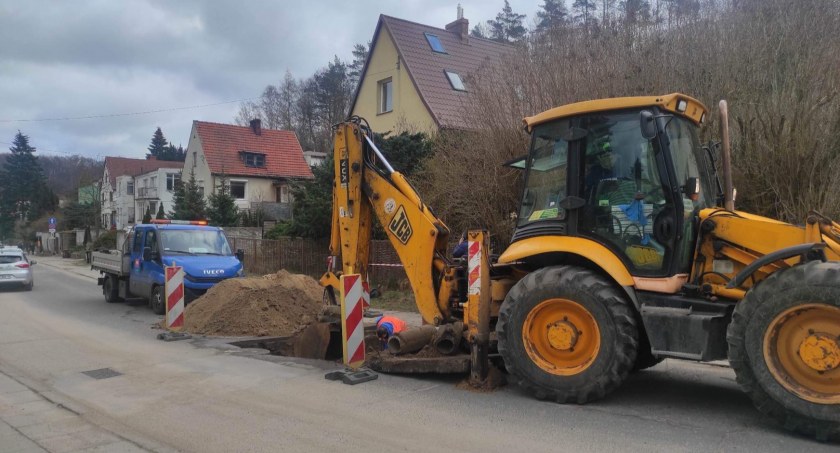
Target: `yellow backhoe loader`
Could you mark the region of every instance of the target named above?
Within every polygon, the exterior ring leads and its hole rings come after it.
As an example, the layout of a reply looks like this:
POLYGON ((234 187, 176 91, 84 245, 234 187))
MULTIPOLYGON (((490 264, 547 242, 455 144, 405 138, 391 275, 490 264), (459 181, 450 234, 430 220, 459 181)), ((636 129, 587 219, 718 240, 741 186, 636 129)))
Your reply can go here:
POLYGON ((736 210, 730 169, 726 103, 721 101, 721 152, 700 143, 696 133, 708 114, 705 106, 689 96, 677 93, 661 96, 616 98, 582 102, 558 107, 523 120, 532 138, 528 155, 507 164, 524 170, 524 191, 511 243, 497 259, 490 253, 486 231, 470 231, 468 259, 455 261, 446 254, 451 233, 401 174, 393 169, 379 151, 364 120, 355 117, 336 126, 334 138, 335 173, 331 253, 340 257, 341 270, 322 277, 327 300, 334 300, 340 274, 360 274, 367 280, 371 232, 375 217, 383 227, 400 258, 424 321, 439 331, 429 337, 446 356, 435 358, 396 357, 376 365, 383 371, 469 371, 472 381, 481 384, 494 360, 508 372, 508 378, 541 399, 578 403, 599 400, 617 388, 632 371, 650 367, 668 357, 702 362, 728 359, 740 384, 760 411, 791 430, 826 440, 840 436, 840 225, 813 211, 800 227, 736 210), (723 184, 716 173, 717 153, 722 159, 723 184), (463 336, 463 349, 450 347, 463 336))

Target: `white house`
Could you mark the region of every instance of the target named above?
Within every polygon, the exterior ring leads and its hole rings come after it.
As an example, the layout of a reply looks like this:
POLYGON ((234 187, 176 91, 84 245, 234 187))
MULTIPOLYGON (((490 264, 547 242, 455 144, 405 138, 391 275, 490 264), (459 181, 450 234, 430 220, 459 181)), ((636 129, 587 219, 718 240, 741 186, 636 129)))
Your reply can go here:
MULTIPOLYGON (((150 172, 138 175, 134 177, 134 202, 133 211, 136 219, 142 220, 148 208, 152 218, 156 218, 155 217, 161 204, 166 215, 167 215, 173 210, 174 204, 174 195, 175 189, 181 178, 181 168, 159 168, 150 172)), ((180 161, 177 164, 181 165, 180 161)))
MULTIPOLYGON (((164 174, 173 173, 179 173, 183 166, 182 162, 160 161, 153 158, 149 159, 135 159, 119 157, 106 157, 100 194, 102 205, 102 227, 124 229, 142 219, 145 209, 141 213, 137 213, 135 194, 137 185, 135 180, 138 175, 150 174, 162 170, 164 174)), ((154 200, 148 199, 143 199, 147 203, 154 200)))
POLYGON ((192 173, 206 197, 216 191, 222 178, 226 179, 230 192, 239 208, 247 210, 261 207, 270 217, 283 216, 291 201, 289 185, 292 180, 313 178, 312 172, 304 157, 299 141, 293 131, 262 129, 260 120, 253 120, 249 127, 198 121, 193 122, 182 178, 187 181, 192 173))

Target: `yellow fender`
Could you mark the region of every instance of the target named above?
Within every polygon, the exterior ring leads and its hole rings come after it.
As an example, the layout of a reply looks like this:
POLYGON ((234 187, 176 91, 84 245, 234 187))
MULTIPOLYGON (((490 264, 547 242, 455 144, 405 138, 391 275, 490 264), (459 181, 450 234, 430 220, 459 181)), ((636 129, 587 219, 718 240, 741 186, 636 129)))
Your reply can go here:
POLYGON ((598 265, 620 285, 625 287, 634 286, 634 280, 623 262, 610 250, 604 246, 592 240, 578 237, 550 236, 541 236, 517 241, 510 245, 506 251, 499 257, 498 262, 502 264, 518 261, 533 256, 554 252, 575 254, 584 257, 598 265))

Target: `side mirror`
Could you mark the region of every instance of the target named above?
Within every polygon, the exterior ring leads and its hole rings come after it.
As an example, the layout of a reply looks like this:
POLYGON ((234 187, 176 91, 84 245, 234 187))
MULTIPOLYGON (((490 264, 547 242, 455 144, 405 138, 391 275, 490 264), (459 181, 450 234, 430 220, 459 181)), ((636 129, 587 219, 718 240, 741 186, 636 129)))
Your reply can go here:
POLYGON ((36 262, 38 261, 32 260, 30 261, 30 265, 34 265, 38 263, 36 262))
POLYGON ((143 250, 142 255, 142 259, 145 261, 149 261, 153 259, 152 251, 150 247, 144 247, 143 250))
POLYGON ((235 256, 240 262, 244 261, 244 259, 245 253, 243 249, 237 249, 235 256))
POLYGON ((644 138, 648 140, 655 138, 657 134, 657 130, 655 118, 653 112, 646 110, 640 111, 640 125, 641 133, 644 138))
POLYGON ((686 197, 694 200, 701 190, 701 185, 699 177, 689 177, 683 187, 683 191, 686 197))

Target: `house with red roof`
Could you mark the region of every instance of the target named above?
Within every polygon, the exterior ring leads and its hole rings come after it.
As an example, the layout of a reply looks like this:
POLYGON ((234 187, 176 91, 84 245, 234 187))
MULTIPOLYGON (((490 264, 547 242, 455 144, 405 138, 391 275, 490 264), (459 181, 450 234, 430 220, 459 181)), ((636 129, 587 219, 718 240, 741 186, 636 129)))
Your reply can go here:
POLYGON ((183 162, 161 161, 154 158, 142 159, 108 156, 105 160, 100 196, 102 209, 101 214, 102 227, 107 228, 113 227, 123 229, 141 221, 146 209, 153 206, 152 215, 154 216, 160 204, 164 205, 165 213, 171 211, 173 199, 173 190, 157 190, 153 192, 144 185, 138 189, 135 179, 147 174, 146 183, 150 180, 156 188, 160 177, 160 184, 165 184, 167 180, 174 180, 179 177, 183 166, 183 162))
POLYGON ((269 218, 280 220, 290 217, 292 200, 290 185, 291 181, 314 178, 311 169, 304 158, 304 153, 294 131, 263 129, 259 119, 255 119, 247 126, 194 121, 187 150, 182 178, 186 182, 192 173, 206 197, 218 190, 222 179, 226 179, 229 190, 239 208, 247 210, 263 209, 269 218))
POLYGON ((471 129, 465 118, 464 109, 468 107, 471 94, 470 81, 482 71, 499 65, 505 54, 515 50, 513 46, 469 35, 469 23, 459 5, 457 19, 442 28, 417 23, 381 14, 373 36, 370 50, 351 104, 351 112, 368 120, 375 132, 402 131, 434 133, 442 129, 471 129))

